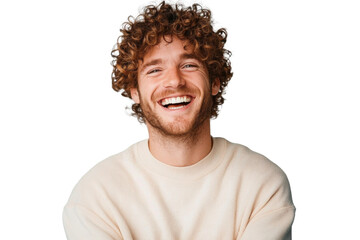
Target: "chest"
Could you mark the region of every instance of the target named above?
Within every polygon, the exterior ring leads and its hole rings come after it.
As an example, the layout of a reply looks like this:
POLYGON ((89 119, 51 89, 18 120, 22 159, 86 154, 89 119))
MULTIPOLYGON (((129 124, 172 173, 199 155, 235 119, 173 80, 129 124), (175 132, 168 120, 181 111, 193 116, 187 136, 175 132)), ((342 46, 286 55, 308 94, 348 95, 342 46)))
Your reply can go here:
POLYGON ((227 179, 224 177, 219 180, 216 178, 205 178, 190 182, 182 181, 175 181, 167 179, 139 179, 135 182, 129 183, 132 190, 122 194, 125 199, 120 200, 121 206, 118 207, 121 218, 120 224, 126 226, 118 226, 126 239, 234 239, 239 227, 239 223, 240 215, 238 211, 239 200, 237 189, 239 185, 235 179, 227 179), (128 233, 123 233, 125 228, 128 233))

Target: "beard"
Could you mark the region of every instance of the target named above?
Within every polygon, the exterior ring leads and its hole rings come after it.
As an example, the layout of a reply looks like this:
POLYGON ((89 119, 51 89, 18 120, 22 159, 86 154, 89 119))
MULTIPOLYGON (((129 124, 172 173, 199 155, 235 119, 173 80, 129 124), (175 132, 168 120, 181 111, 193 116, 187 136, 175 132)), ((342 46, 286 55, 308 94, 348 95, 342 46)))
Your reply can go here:
MULTIPOLYGON (((209 91, 205 93, 203 100, 198 110, 190 120, 185 119, 181 116, 176 117, 173 121, 166 121, 160 116, 152 110, 150 106, 147 102, 142 100, 140 92, 139 91, 140 99, 140 106, 142 110, 146 124, 149 125, 159 133, 165 137, 180 140, 184 142, 193 142, 196 138, 202 127, 204 122, 210 118, 211 114, 211 110, 213 103, 212 96, 209 89, 209 91)), ((181 92, 188 93, 195 92, 191 89, 182 89, 181 92)), ((162 94, 165 96, 172 93, 168 92, 162 94)), ((180 91, 176 91, 177 93, 180 91)))

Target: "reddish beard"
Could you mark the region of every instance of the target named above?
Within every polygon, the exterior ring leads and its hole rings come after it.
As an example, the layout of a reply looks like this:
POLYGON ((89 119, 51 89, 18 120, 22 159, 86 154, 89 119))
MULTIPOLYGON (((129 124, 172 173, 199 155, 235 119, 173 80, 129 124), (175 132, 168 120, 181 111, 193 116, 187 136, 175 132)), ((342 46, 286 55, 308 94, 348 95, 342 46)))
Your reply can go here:
MULTIPOLYGON (((194 117, 186 126, 183 125, 187 123, 181 122, 181 116, 172 123, 164 123, 159 115, 153 111, 147 102, 143 101, 139 90, 140 106, 142 110, 146 124, 150 125, 158 132, 164 136, 174 138, 182 139, 185 141, 194 140, 206 120, 210 119, 211 113, 212 104, 213 104, 210 88, 205 94, 202 102, 200 107, 194 117)), ((198 90, 185 87, 175 90, 169 89, 157 94, 155 94, 152 98, 153 103, 157 100, 162 99, 168 96, 173 94, 180 95, 184 95, 199 96, 198 90)))

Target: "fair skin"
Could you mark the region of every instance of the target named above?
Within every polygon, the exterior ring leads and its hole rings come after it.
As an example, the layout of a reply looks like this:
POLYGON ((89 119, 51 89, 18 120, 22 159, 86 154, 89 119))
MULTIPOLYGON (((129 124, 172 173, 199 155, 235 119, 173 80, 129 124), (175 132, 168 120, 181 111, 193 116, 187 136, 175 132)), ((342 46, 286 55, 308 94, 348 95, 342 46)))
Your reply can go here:
POLYGON ((142 61, 139 61, 138 80, 138 88, 131 89, 131 94, 132 98, 136 103, 140 103, 146 118, 146 124, 149 134, 149 148, 154 157, 160 161, 166 164, 180 167, 193 165, 202 159, 211 151, 212 145, 212 139, 210 133, 210 119, 209 112, 211 105, 211 95, 217 95, 220 86, 219 79, 215 80, 210 84, 208 73, 205 67, 192 53, 192 48, 186 41, 182 41, 175 37, 171 38, 170 36, 166 36, 166 41, 162 40, 159 44, 150 49, 145 55, 142 61))

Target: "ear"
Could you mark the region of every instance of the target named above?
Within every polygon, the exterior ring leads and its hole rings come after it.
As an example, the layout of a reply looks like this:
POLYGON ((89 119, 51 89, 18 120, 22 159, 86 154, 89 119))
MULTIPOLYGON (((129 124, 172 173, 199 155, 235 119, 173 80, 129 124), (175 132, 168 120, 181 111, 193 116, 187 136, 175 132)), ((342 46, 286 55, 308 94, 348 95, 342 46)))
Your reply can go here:
POLYGON ((131 97, 135 103, 139 104, 140 103, 139 94, 137 88, 132 88, 130 89, 131 97))
POLYGON ((218 78, 214 79, 214 80, 212 84, 212 91, 211 91, 213 96, 214 96, 219 92, 220 88, 220 82, 219 78, 218 78))

